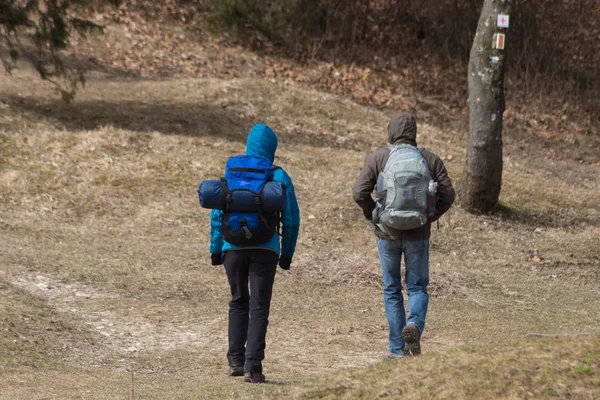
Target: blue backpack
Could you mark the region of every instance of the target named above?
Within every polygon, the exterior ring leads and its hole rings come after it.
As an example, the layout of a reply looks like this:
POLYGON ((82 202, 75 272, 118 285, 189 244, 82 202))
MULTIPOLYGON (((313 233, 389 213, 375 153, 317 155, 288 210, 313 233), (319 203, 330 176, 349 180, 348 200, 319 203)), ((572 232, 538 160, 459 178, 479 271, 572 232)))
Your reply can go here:
POLYGON ((269 241, 279 231, 280 217, 280 212, 283 208, 285 203, 285 187, 279 183, 283 203, 276 207, 265 207, 264 192, 268 182, 272 181, 274 168, 270 160, 264 157, 245 155, 238 155, 228 159, 226 166, 225 175, 221 180, 222 203, 223 217, 222 233, 224 240, 232 244, 242 246, 253 246, 262 244, 269 241), (240 201, 236 199, 245 199, 245 201, 240 201), (249 198, 253 199, 247 204, 249 198))

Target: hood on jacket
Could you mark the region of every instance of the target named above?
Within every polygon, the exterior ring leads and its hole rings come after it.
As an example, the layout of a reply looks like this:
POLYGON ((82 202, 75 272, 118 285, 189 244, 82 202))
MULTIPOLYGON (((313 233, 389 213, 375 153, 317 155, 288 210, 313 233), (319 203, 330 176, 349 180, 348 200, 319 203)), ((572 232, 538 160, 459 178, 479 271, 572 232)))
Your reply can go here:
POLYGON ((415 117, 411 114, 402 112, 393 116, 388 126, 388 142, 393 145, 408 144, 415 146, 417 145, 416 140, 417 126, 415 117))
POLYGON ((256 124, 251 130, 248 136, 246 146, 246 154, 249 155, 266 157, 272 162, 274 161, 276 149, 277 149, 278 141, 277 137, 271 128, 264 124, 256 124))

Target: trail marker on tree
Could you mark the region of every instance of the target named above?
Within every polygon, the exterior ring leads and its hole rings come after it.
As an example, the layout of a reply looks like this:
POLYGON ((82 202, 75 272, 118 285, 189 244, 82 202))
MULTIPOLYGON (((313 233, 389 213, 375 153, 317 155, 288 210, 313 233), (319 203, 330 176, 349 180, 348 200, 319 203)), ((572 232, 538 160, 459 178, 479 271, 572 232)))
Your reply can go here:
POLYGON ((470 117, 469 130, 469 139, 465 167, 458 184, 459 201, 467 211, 477 213, 491 211, 498 203, 502 180, 502 127, 504 107, 504 71, 506 36, 509 24, 509 17, 515 0, 484 0, 477 30, 470 53, 468 76, 470 117))
POLYGON ((505 46, 505 34, 500 33, 496 33, 494 37, 494 47, 495 49, 504 50, 505 46))
POLYGON ((501 28, 508 28, 509 26, 509 15, 505 14, 499 14, 497 20, 497 26, 501 28))

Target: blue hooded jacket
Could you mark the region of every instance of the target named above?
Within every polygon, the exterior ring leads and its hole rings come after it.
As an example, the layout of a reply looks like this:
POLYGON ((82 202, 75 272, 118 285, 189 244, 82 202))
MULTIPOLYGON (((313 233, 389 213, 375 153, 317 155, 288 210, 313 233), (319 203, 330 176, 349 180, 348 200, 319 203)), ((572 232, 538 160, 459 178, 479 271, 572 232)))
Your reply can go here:
MULTIPOLYGON (((222 210, 212 210, 211 217, 211 236, 210 251, 212 255, 232 250, 247 249, 264 249, 273 251, 284 257, 293 257, 299 232, 300 220, 300 213, 291 178, 282 168, 276 168, 274 172, 273 180, 284 184, 287 192, 286 205, 281 215, 282 235, 281 244, 277 233, 268 241, 261 245, 248 247, 232 245, 223 239, 221 231, 223 216, 222 210)), ((278 143, 277 137, 269 126, 262 124, 257 124, 251 130, 248 136, 246 146, 246 155, 264 156, 273 162, 278 143)))

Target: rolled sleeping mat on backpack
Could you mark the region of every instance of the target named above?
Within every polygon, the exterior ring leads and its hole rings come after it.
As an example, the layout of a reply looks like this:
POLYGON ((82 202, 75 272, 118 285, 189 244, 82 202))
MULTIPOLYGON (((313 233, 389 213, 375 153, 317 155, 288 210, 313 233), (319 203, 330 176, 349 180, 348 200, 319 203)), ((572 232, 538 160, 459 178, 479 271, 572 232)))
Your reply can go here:
MULTIPOLYGON (((263 211, 267 212, 280 211, 284 209, 286 201, 286 192, 285 187, 282 183, 270 181, 265 183, 261 196, 263 211)), ((222 188, 222 184, 220 180, 204 180, 201 184, 198 190, 200 203, 203 208, 216 209, 222 210, 224 203, 222 188)), ((256 202, 254 193, 246 190, 233 190, 231 207, 231 211, 238 212, 252 212, 256 211, 256 202)))
POLYGON ((286 202, 286 190, 285 185, 279 182, 270 181, 265 184, 262 192, 262 196, 263 210, 268 212, 281 211, 285 208, 286 202))
POLYGON ((211 209, 222 209, 223 205, 222 189, 221 180, 204 180, 200 185, 198 191, 201 207, 211 209))

